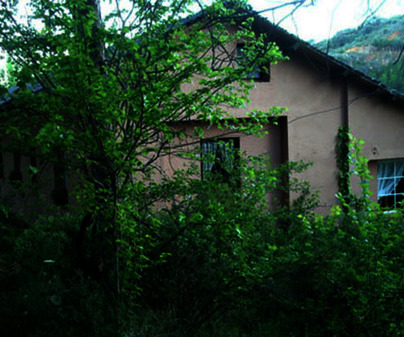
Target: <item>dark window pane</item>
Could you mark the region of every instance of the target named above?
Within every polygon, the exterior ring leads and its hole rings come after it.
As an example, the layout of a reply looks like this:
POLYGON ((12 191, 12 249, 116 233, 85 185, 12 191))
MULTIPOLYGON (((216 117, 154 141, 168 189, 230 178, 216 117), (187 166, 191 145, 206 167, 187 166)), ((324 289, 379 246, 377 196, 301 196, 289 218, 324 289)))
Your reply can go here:
MULTIPOLYGON (((271 65, 267 65, 268 70, 262 68, 264 67, 256 66, 251 70, 250 71, 246 71, 244 75, 244 79, 252 79, 256 81, 269 82, 270 80, 270 74, 269 70, 271 65)), ((237 47, 236 51, 237 55, 237 65, 243 67, 250 67, 252 63, 252 60, 249 60, 245 50, 244 49, 243 50, 244 46, 243 44, 238 44, 237 47)))
POLYGON ((221 138, 217 139, 201 140, 202 157, 201 170, 202 179, 210 179, 219 181, 229 183, 233 180, 239 181, 239 178, 235 176, 237 171, 238 163, 239 138, 221 138))

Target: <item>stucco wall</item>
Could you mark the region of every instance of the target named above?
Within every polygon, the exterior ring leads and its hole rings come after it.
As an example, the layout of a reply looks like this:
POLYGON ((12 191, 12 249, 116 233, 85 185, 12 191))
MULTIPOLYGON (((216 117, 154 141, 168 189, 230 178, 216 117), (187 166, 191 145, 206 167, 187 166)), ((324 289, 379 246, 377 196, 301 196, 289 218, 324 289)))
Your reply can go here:
POLYGON ((372 93, 371 89, 366 90, 358 86, 351 85, 349 88, 349 100, 353 101, 349 107, 349 125, 354 136, 363 139, 365 142, 363 154, 371 160, 378 160, 404 158, 404 105, 400 105, 388 99, 376 95, 366 96, 372 93))
MULTIPOLYGON (((290 55, 290 60, 271 66, 271 82, 256 82, 250 96, 251 102, 243 109, 230 109, 231 113, 243 118, 246 111, 253 109, 267 110, 274 106, 281 106, 287 109, 283 116, 284 129, 266 124, 265 129, 270 133, 261 138, 239 134, 226 135, 240 137, 240 149, 252 155, 269 153, 275 166, 285 160, 310 162, 314 165, 298 177, 309 181, 315 191, 319 191, 320 201, 319 212, 326 213, 336 201, 335 196, 337 189, 337 172, 335 154, 335 142, 338 129, 346 119, 353 135, 365 141, 363 154, 371 160, 370 167, 372 174, 376 177, 378 160, 404 158, 404 134, 402 130, 404 125, 404 104, 379 95, 374 87, 349 79, 344 79, 345 74, 330 74, 328 68, 314 62, 303 53, 290 55), (346 98, 344 94, 344 82, 348 83, 346 98), (347 111, 343 110, 347 102, 347 111)), ((161 157, 158 161, 165 175, 171 176, 175 170, 187 166, 190 162, 173 155, 161 157)), ((194 120, 186 123, 179 123, 175 127, 182 128, 191 136, 194 126, 205 127, 205 137, 220 137, 223 131, 194 120)), ((182 90, 191 90, 197 88, 197 78, 192 83, 184 86, 182 90)), ((12 164, 10 154, 5 156, 4 166, 10 168, 12 164)), ((45 181, 47 195, 51 192, 53 182, 45 181)), ((377 192, 377 183, 373 180, 370 184, 376 198, 377 192)), ((190 137, 186 141, 195 141, 188 148, 199 145, 199 141, 190 137)), ((3 197, 8 193, 7 187, 3 187, 0 192, 3 197)), ((26 167, 30 164, 22 161, 22 167, 26 167)), ((353 188, 358 191, 357 181, 353 188)))
MULTIPOLYGON (((313 166, 298 177, 308 181, 312 184, 314 190, 320 192, 320 212, 327 212, 330 206, 336 203, 335 196, 337 189, 337 173, 335 155, 335 143, 337 131, 342 122, 342 105, 341 98, 342 82, 338 80, 333 80, 304 59, 294 58, 289 61, 283 61, 276 65, 271 66, 271 82, 256 82, 250 96, 251 102, 245 109, 232 110, 232 113, 238 116, 244 116, 244 112, 253 109, 267 110, 273 106, 281 106, 288 109, 283 115, 287 120, 287 147, 288 151, 287 158, 292 161, 312 162, 313 166)), ((272 157, 281 147, 275 146, 276 142, 280 142, 280 136, 276 134, 276 130, 269 129, 270 135, 258 140, 254 136, 242 137, 241 148, 252 154, 268 151, 272 157)), ((210 129, 206 134, 207 138, 219 131, 210 129)), ((274 162, 279 162, 280 158, 274 158, 274 162)), ((171 167, 173 161, 171 157, 171 167)), ((178 167, 178 162, 174 167, 178 167)))
MULTIPOLYGON (((272 124, 268 124, 262 129, 268 133, 260 137, 252 135, 247 135, 237 132, 228 133, 228 130, 221 130, 214 126, 209 126, 205 123, 194 121, 186 123, 182 123, 176 127, 181 129, 189 136, 177 143, 180 144, 184 144, 183 150, 189 151, 199 146, 199 140, 192 137, 193 128, 197 126, 205 128, 204 138, 221 137, 240 137, 240 150, 246 152, 250 155, 270 154, 271 156, 274 167, 282 161, 281 152, 281 132, 280 128, 272 124)), ((174 154, 172 155, 166 156, 159 158, 159 163, 165 175, 169 177, 177 170, 189 167, 192 161, 186 160, 174 154)), ((193 161, 194 165, 197 161, 193 161)))
MULTIPOLYGON (((356 137, 365 141, 362 154, 370 160, 369 165, 370 172, 374 179, 370 183, 370 187, 373 194, 372 199, 377 201, 377 163, 381 160, 404 159, 404 105, 402 102, 394 101, 385 96, 379 94, 372 88, 352 83, 349 87, 349 124, 352 134, 356 137)), ((353 187, 355 192, 359 193, 358 179, 353 179, 353 187)))
MULTIPOLYGON (((377 176, 377 161, 382 160, 404 158, 404 134, 403 130, 404 122, 404 103, 398 100, 394 101, 391 96, 381 95, 378 88, 351 78, 344 79, 345 74, 331 76, 324 69, 306 59, 296 57, 271 67, 271 83, 257 83, 251 94, 251 103, 247 108, 265 109, 269 106, 278 105, 288 108, 286 114, 288 122, 288 142, 289 160, 310 162, 314 165, 299 177, 312 183, 313 189, 320 191, 320 212, 326 212, 336 201, 335 195, 337 191, 337 175, 335 146, 337 130, 346 120, 354 136, 365 141, 363 153, 370 161, 369 167, 373 176, 377 176), (344 92, 345 81, 347 84, 345 97, 344 92), (344 110, 345 103, 348 108, 344 110)), ((373 199, 377 200, 377 183, 376 179, 370 182, 373 193, 373 199)), ((354 192, 360 193, 358 181, 354 177, 352 181, 354 192)))
POLYGON ((298 177, 310 182, 315 190, 320 191, 320 210, 327 211, 329 207, 335 203, 335 195, 337 188, 337 174, 335 158, 335 141, 338 128, 341 124, 341 82, 331 80, 322 73, 318 73, 305 60, 295 59, 283 62, 271 67, 271 83, 257 83, 251 95, 252 102, 248 108, 263 109, 275 105, 286 107, 288 110, 285 114, 288 121, 288 140, 289 160, 296 161, 312 162, 313 166, 298 177))
MULTIPOLYGON (((367 156, 371 161, 369 167, 373 176, 377 175, 377 162, 380 160, 404 158, 404 134, 401 130, 404 123, 404 101, 393 101, 391 95, 380 96, 380 87, 363 79, 357 73, 339 65, 331 59, 305 47, 303 43, 280 32, 274 32, 280 36, 279 44, 288 54, 290 60, 271 66, 271 79, 269 83, 257 82, 250 95, 251 103, 244 109, 231 109, 232 114, 243 117, 245 110, 256 109, 268 110, 272 106, 282 106, 289 110, 283 114, 287 119, 287 156, 289 160, 310 162, 314 165, 299 177, 312 183, 313 189, 319 191, 321 206, 319 211, 325 213, 336 203, 337 181, 336 155, 335 149, 337 130, 341 125, 349 125, 354 136, 365 140, 363 155, 367 156)), ((373 180, 370 185, 376 199, 377 194, 377 182, 373 180)), ((352 179, 354 192, 359 192, 358 180, 352 179)), ((256 27, 263 30, 269 29, 265 22, 260 22, 256 27)))
MULTIPOLYGON (((208 126, 208 124, 197 121, 182 122, 174 127, 182 130, 189 137, 177 141, 178 146, 181 142, 184 146, 182 150, 195 152, 195 150, 200 144, 200 140, 192 137, 192 134, 195 127, 203 127, 205 131, 203 138, 207 139, 212 138, 219 138, 238 137, 240 141, 240 150, 251 155, 264 155, 269 154, 271 158, 272 169, 276 167, 285 160, 282 153, 284 137, 283 130, 285 117, 278 119, 278 125, 271 123, 264 126, 262 130, 266 132, 261 138, 254 135, 248 135, 237 132, 233 132, 229 133, 229 130, 223 130, 219 129, 215 126, 208 126)), ((200 179, 200 162, 196 160, 190 160, 174 154, 159 158, 159 164, 161 171, 154 177, 158 182, 164 176, 168 178, 172 177, 175 171, 188 168, 192 165, 196 165, 197 172, 195 177, 200 179)), ((283 198, 283 195, 279 194, 268 195, 268 199, 270 203, 275 202, 275 198, 283 198)), ((158 204, 161 206, 164 204, 158 204)))

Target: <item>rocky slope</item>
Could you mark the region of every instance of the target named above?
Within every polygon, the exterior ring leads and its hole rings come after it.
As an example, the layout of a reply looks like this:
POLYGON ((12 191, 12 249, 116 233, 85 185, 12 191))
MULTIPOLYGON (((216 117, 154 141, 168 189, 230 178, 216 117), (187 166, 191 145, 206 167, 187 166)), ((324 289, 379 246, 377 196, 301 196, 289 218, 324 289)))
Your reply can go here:
POLYGON ((371 77, 381 81, 391 88, 399 91, 404 92, 404 15, 392 17, 388 19, 384 18, 373 17, 357 28, 344 30, 337 33, 333 38, 319 42, 315 46, 321 50, 359 70, 371 77))

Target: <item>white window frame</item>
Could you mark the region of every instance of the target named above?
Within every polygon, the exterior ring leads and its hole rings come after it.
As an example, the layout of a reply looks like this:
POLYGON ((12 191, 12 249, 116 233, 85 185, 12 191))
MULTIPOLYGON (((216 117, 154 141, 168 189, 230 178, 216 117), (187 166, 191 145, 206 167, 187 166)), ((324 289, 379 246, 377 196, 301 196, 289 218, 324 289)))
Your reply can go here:
POLYGON ((398 202, 397 197, 403 195, 403 192, 397 192, 396 189, 402 178, 404 181, 404 159, 393 160, 379 161, 377 169, 377 177, 378 187, 377 194, 378 202, 381 203, 381 198, 386 197, 393 197, 393 205, 389 206, 395 208, 398 202))

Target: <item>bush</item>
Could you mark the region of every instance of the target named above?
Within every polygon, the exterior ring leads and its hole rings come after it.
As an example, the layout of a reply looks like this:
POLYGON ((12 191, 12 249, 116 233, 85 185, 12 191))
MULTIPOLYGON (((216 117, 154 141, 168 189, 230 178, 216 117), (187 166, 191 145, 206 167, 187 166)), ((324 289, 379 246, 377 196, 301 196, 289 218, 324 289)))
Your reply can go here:
MULTIPOLYGON (((281 187, 285 171, 304 168, 290 163, 286 169, 270 170, 266 159, 252 158, 239 170, 243 182, 240 187, 211 180, 194 180, 180 175, 160 189, 175 192, 175 200, 168 210, 151 210, 154 216, 144 215, 138 227, 131 227, 130 212, 125 212, 127 230, 122 230, 120 260, 122 289, 117 303, 98 272, 91 267, 97 260, 90 230, 81 238, 80 225, 84 220, 77 215, 61 215, 41 219, 17 230, 9 226, 7 218, 2 219, 1 289, 0 293, 1 307, 0 322, 2 335, 9 336, 202 336, 373 336, 398 336, 404 333, 401 314, 404 310, 403 281, 403 214, 400 209, 392 213, 385 213, 363 195, 356 199, 352 196, 348 205, 341 196, 344 207, 335 206, 328 216, 314 214, 315 198, 304 183, 281 187), (297 188, 302 196, 291 205, 269 209, 266 197, 268 192, 278 193, 284 188, 297 188), (78 249, 83 242, 85 249, 78 249)), ((155 186, 148 188, 150 193, 164 193, 155 186)), ((139 222, 139 213, 133 217, 139 222)))
POLYGON ((0 335, 5 336, 106 336, 112 335, 109 329, 112 315, 108 299, 101 284, 79 266, 76 246, 80 220, 78 216, 65 214, 56 216, 42 218, 31 225, 26 224, 25 228, 17 229, 13 228, 9 221, 9 217, 3 217, 1 224, 2 235, 0 244, 4 249, 0 257, 1 266, 0 293, 0 301, 2 305, 0 309, 0 335))

